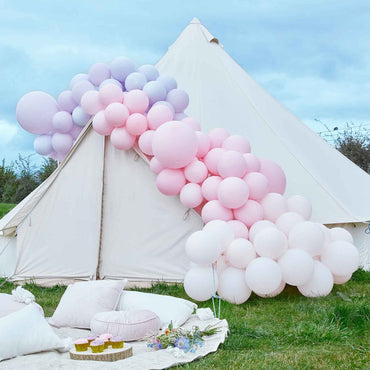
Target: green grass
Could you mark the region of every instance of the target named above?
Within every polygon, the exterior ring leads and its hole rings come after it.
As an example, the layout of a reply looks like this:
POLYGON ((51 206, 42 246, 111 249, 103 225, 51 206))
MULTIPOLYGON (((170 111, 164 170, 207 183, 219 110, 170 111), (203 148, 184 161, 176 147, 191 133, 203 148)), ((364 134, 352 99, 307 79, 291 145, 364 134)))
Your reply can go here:
MULTIPOLYGON (((288 287, 279 297, 268 299, 260 298, 254 295, 244 304, 237 306, 223 301, 221 307, 221 317, 227 319, 230 329, 230 334, 225 343, 221 345, 218 351, 190 364, 177 367, 183 369, 308 369, 314 368, 325 369, 360 369, 369 368, 370 358, 370 311, 369 290, 370 273, 359 270, 354 274, 352 279, 344 285, 335 286, 331 294, 327 297, 313 299, 302 297, 296 288, 288 287)), ((24 287, 31 291, 36 297, 37 302, 44 308, 46 316, 50 316, 55 309, 66 287, 41 288, 33 284, 28 284, 24 287)), ((171 295, 188 299, 181 284, 169 285, 158 283, 143 291, 171 295)), ((7 282, 0 288, 0 292, 10 293, 15 286, 7 282)), ((197 303, 201 307, 212 307, 211 301, 197 303)))
POLYGON ((0 218, 1 218, 13 208, 17 205, 15 204, 10 204, 0 203, 0 218))

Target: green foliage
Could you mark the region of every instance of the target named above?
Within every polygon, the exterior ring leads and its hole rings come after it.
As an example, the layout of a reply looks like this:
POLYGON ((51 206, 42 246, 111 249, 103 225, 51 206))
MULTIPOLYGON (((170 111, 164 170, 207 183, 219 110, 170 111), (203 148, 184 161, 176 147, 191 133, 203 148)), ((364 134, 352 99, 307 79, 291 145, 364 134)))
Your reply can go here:
POLYGON ((0 203, 0 218, 1 218, 6 214, 13 208, 15 207, 15 204, 6 204, 0 203))

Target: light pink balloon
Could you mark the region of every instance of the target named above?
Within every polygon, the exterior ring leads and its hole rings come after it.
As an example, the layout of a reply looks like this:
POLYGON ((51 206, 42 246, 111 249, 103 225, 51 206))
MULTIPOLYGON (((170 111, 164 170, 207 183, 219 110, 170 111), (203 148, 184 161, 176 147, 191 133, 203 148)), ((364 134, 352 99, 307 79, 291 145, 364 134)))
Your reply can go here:
POLYGON ((113 146, 118 149, 121 150, 128 150, 132 148, 135 142, 136 137, 128 133, 125 127, 115 127, 112 132, 110 136, 110 140, 113 146))
POLYGON ((232 267, 228 267, 220 274, 219 278, 219 282, 218 293, 221 298, 233 304, 241 304, 247 301, 251 294, 251 289, 247 285, 244 278, 244 270, 238 268, 232 267))
POLYGON ((236 151, 226 151, 221 155, 217 165, 218 172, 222 178, 231 177, 240 177, 240 178, 244 176, 246 172, 246 163, 244 158, 242 154, 236 151))
POLYGON ((154 133, 152 145, 154 156, 168 168, 181 168, 186 166, 193 161, 196 155, 198 146, 195 132, 187 125, 185 123, 176 121, 170 121, 160 126, 154 133))
POLYGON ((210 146, 210 140, 208 136, 204 133, 200 131, 196 131, 196 132, 198 143, 197 157, 201 159, 202 158, 209 152, 210 146))
POLYGON ((129 112, 127 108, 124 104, 118 103, 111 103, 105 108, 104 112, 105 118, 108 124, 115 127, 121 127, 125 125, 126 121, 129 116, 129 112))
POLYGON ((110 69, 108 65, 104 63, 96 63, 91 66, 91 67, 88 74, 89 79, 95 86, 99 86, 103 81, 110 78, 111 74, 110 69))
POLYGON ((241 153, 250 153, 251 149, 250 143, 247 139, 240 135, 231 135, 225 139, 222 145, 222 147, 226 149, 226 150, 230 150, 237 151, 241 153))
POLYGON ((235 238, 241 238, 248 239, 248 235, 249 235, 248 229, 245 225, 245 224, 237 220, 233 220, 226 222, 232 227, 234 234, 235 238))
POLYGON ((165 166, 154 157, 150 160, 150 168, 155 174, 159 174, 164 168, 165 170, 165 166))
POLYGON ((208 169, 210 173, 215 175, 219 175, 218 168, 218 163, 221 157, 225 152, 226 154, 226 150, 222 148, 214 148, 209 151, 205 156, 203 160, 208 169))
POLYGON ((101 103, 99 99, 99 92, 95 90, 91 90, 84 93, 84 94, 81 99, 81 106, 83 110, 87 113, 91 115, 95 115, 99 111, 104 109, 104 107, 101 103))
POLYGON ((124 97, 124 103, 127 107, 129 109, 130 113, 145 113, 149 105, 149 99, 148 97, 143 91, 135 89, 127 93, 124 97))
POLYGON ((123 96, 124 98, 123 92, 121 88, 115 84, 111 83, 110 83, 101 87, 98 93, 101 104, 105 107, 114 102, 121 103, 123 102, 123 96))
POLYGON ((333 287, 334 282, 333 277, 329 269, 322 263, 318 261, 314 261, 314 269, 313 274, 310 280, 305 284, 298 286, 298 290, 306 297, 312 297, 327 296, 331 291, 333 287))
POLYGON ((347 282, 351 279, 352 275, 353 274, 347 274, 349 275, 341 276, 333 275, 334 283, 335 284, 339 285, 343 284, 347 282))
POLYGON ((79 126, 74 124, 71 130, 70 131, 70 135, 71 135, 73 140, 76 140, 83 129, 83 127, 79 126))
POLYGON ((260 202, 263 208, 264 212, 264 219, 274 222, 278 219, 278 217, 287 211, 287 207, 286 202, 284 198, 281 194, 277 193, 268 193, 260 202))
POLYGON ((310 202, 306 197, 299 195, 292 195, 294 196, 290 196, 287 200, 287 206, 289 211, 295 212, 301 214, 302 216, 305 220, 309 220, 311 218, 312 212, 312 206, 310 202))
POLYGON ((209 176, 203 183, 201 187, 203 197, 207 200, 209 201, 218 199, 218 197, 217 193, 218 187, 222 180, 222 178, 218 176, 209 176))
POLYGON ((268 181, 266 177, 262 174, 258 172, 251 172, 246 175, 245 174, 244 179, 249 188, 249 198, 254 200, 259 201, 265 197, 267 195, 269 187, 268 181))
POLYGON ((249 231, 249 239, 253 244, 254 240, 254 239, 258 232, 262 231, 263 229, 271 227, 275 227, 276 229, 276 225, 270 221, 266 220, 260 220, 252 225, 249 231))
POLYGON ((271 228, 266 228, 260 231, 255 235, 253 244, 255 245, 256 252, 259 256, 264 257, 270 258, 276 260, 280 257, 287 251, 288 247, 288 243, 286 235, 275 227, 269 227, 271 228))
POLYGON ((213 220, 216 220, 229 221, 233 218, 233 214, 231 210, 222 206, 222 204, 217 200, 213 200, 206 203, 203 208, 201 214, 202 220, 203 218, 204 223, 207 223, 213 220))
POLYGON ((245 269, 252 260, 256 258, 256 252, 254 247, 252 243, 246 239, 240 238, 236 238, 227 248, 226 253, 226 257, 231 265, 237 268, 245 269))
POLYGON ((149 127, 151 130, 155 130, 164 123, 168 122, 173 120, 173 114, 171 110, 167 106, 158 104, 158 105, 153 106, 149 111, 147 117, 149 127))
POLYGON ((199 121, 192 117, 185 117, 187 118, 183 118, 182 121, 189 125, 194 131, 201 131, 201 126, 199 122, 199 121))
POLYGON ((242 207, 248 200, 249 192, 248 186, 245 181, 237 177, 228 177, 221 182, 218 187, 217 193, 218 199, 223 206, 229 208, 234 209, 242 207))
POLYGON ((132 113, 128 118, 126 122, 126 128, 128 132, 132 135, 133 135, 137 136, 142 134, 147 130, 148 126, 147 118, 142 114, 138 113, 132 113))
POLYGON ((296 225, 304 221, 304 218, 299 214, 295 212, 285 212, 277 218, 276 223, 277 228, 286 234, 288 236, 291 229, 296 225))
POLYGON ((188 208, 194 208, 198 206, 202 203, 203 199, 203 197, 201 193, 201 189, 199 185, 194 183, 188 183, 181 189, 180 196, 180 200, 183 205, 188 208))
POLYGON ((269 182, 269 192, 279 193, 280 194, 284 194, 286 187, 286 177, 284 172, 280 166, 273 161, 268 159, 260 159, 261 167, 260 172, 266 176, 269 182))
POLYGON ((184 172, 186 178, 189 182, 196 183, 198 184, 203 182, 207 177, 208 173, 208 170, 206 166, 203 162, 196 159, 194 159, 190 164, 185 167, 184 172))
POLYGON ((60 133, 54 133, 51 140, 52 148, 53 146, 54 151, 66 155, 72 147, 73 143, 73 140, 70 134, 60 133))
POLYGON ((354 242, 353 238, 350 232, 343 228, 339 227, 335 227, 330 229, 329 230, 330 240, 333 241, 346 241, 353 244, 354 242))
POLYGON ((272 292, 268 294, 261 294, 254 292, 256 295, 262 298, 271 298, 275 297, 281 293, 282 293, 286 286, 286 285, 285 281, 282 280, 278 288, 272 292))
POLYGON ((187 295, 193 299, 199 301, 206 301, 211 298, 216 291, 218 287, 218 275, 213 272, 211 265, 195 265, 185 274, 184 281, 184 288, 187 295))
POLYGON ((66 90, 59 94, 57 101, 59 108, 70 113, 72 113, 74 109, 78 104, 73 98, 71 90, 66 90))
POLYGON ((152 143, 154 134, 156 132, 153 130, 149 130, 145 132, 140 136, 138 143, 140 150, 145 154, 151 156, 153 155, 152 143))
POLYGON ((166 195, 175 195, 179 194, 186 182, 186 180, 182 170, 176 169, 170 169, 166 168, 159 173, 157 177, 156 182, 158 188, 160 192, 166 195))
POLYGON ((254 154, 248 153, 244 153, 243 156, 246 161, 247 165, 247 173, 254 172, 259 172, 261 167, 261 164, 259 158, 257 158, 254 154))
POLYGON ((247 227, 251 227, 254 223, 263 219, 263 209, 261 205, 257 202, 252 200, 248 200, 245 205, 240 208, 234 210, 234 214, 235 218, 236 219, 244 223, 247 227))
POLYGON ((67 133, 71 130, 73 126, 73 122, 72 117, 70 113, 65 111, 59 111, 53 116, 52 123, 54 129, 58 132, 63 133, 67 133))
POLYGON ((229 138, 229 133, 223 128, 216 128, 212 130, 211 130, 208 135, 210 139, 211 148, 221 148, 223 143, 228 136, 229 138))
POLYGON ((81 80, 74 85, 72 89, 72 94, 73 100, 74 100, 78 103, 80 103, 82 97, 86 92, 91 90, 95 90, 95 89, 94 85, 90 82, 86 80, 81 80))
POLYGON ((114 128, 114 127, 108 124, 105 118, 105 116, 104 111, 100 111, 94 116, 92 124, 94 129, 97 133, 101 135, 106 136, 111 134, 114 128))

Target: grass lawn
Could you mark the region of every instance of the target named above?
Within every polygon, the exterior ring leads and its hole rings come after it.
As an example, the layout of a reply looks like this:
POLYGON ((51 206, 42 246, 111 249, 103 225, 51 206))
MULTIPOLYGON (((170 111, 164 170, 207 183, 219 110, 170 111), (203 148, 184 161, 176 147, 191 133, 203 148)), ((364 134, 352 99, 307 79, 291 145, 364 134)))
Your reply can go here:
MULTIPOLYGON (((237 306, 222 301, 221 316, 229 321, 230 335, 217 352, 190 364, 178 367, 185 369, 292 369, 309 369, 313 368, 328 369, 361 369, 370 367, 370 272, 358 270, 350 281, 344 285, 336 285, 328 297, 312 299, 303 297, 296 288, 289 287, 278 297, 270 299, 260 298, 254 295, 244 304, 237 306)), ((46 317, 52 315, 65 289, 61 286, 43 288, 28 283, 25 287, 36 295, 36 300, 44 309, 46 317)), ((159 283, 148 289, 142 289, 142 291, 171 295, 188 299, 181 284, 169 286, 159 283)), ((15 286, 7 282, 0 288, 0 292, 10 293, 15 286)), ((212 307, 211 301, 197 303, 201 307, 212 307)))
POLYGON ((1 218, 13 208, 17 205, 15 204, 8 204, 0 203, 0 218, 1 218))

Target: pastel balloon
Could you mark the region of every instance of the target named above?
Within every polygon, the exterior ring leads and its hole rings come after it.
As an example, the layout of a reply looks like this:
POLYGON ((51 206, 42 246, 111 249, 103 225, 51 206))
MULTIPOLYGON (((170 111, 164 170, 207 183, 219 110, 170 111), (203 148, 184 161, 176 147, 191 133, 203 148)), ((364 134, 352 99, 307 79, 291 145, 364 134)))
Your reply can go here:
POLYGON ((210 147, 210 140, 208 136, 204 133, 200 131, 196 131, 195 134, 196 132, 198 143, 198 147, 197 154, 196 154, 199 159, 203 158, 208 152, 210 147))
POLYGON ((352 244, 346 241, 333 241, 325 246, 321 255, 321 260, 323 264, 325 264, 334 275, 341 276, 349 275, 358 269, 359 265, 359 253, 356 247, 352 244))
POLYGON ((201 187, 202 194, 205 199, 209 201, 218 199, 217 190, 218 192, 218 187, 222 180, 222 178, 218 176, 211 176, 204 180, 204 181, 201 187))
POLYGON ((247 267, 250 262, 256 258, 256 253, 255 249, 253 245, 249 240, 238 238, 231 242, 231 243, 227 248, 226 253, 226 257, 231 265, 237 268, 244 269, 247 267))
POLYGON ((218 277, 217 273, 213 270, 211 266, 197 265, 189 270, 185 275, 184 280, 184 289, 188 296, 195 300, 200 301, 205 301, 211 298, 213 294, 217 291, 218 287, 218 277))
POLYGON ((259 294, 264 295, 273 293, 280 286, 282 279, 282 274, 279 265, 274 260, 264 257, 260 257, 251 261, 248 265, 246 269, 245 276, 246 282, 250 289, 259 294))
POLYGON ((93 115, 100 111, 104 109, 104 107, 101 103, 99 99, 99 92, 94 90, 89 90, 91 91, 88 91, 83 95, 81 99, 81 103, 80 103, 83 110, 87 113, 91 115, 93 115))
POLYGON ((222 128, 215 128, 210 131, 208 135, 210 140, 211 149, 216 148, 221 148, 223 144, 223 143, 229 135, 229 134, 226 129, 222 128))
POLYGON ((185 113, 181 112, 182 113, 175 113, 174 118, 174 120, 181 121, 186 118, 188 118, 188 117, 185 113))
POLYGON ((129 92, 128 92, 126 96, 124 98, 124 103, 129 110, 130 113, 139 113, 144 114, 147 109, 149 105, 149 99, 148 97, 143 91, 139 90, 133 90, 129 92))
POLYGON ((283 232, 288 237, 289 233, 293 227, 302 222, 304 222, 304 218, 299 213, 293 212, 285 212, 277 218, 276 223, 277 228, 283 232))
POLYGON ((204 158, 204 162, 208 169, 210 173, 215 175, 219 175, 218 167, 218 163, 221 157, 226 151, 225 149, 221 148, 215 148, 213 149, 212 149, 206 154, 204 158))
POLYGON ((147 83, 146 83, 144 87, 143 88, 143 92, 148 96, 150 104, 153 105, 155 102, 165 100, 166 98, 167 93, 165 88, 160 82, 156 81, 151 81, 147 83))
POLYGON ((134 63, 128 58, 124 57, 117 57, 111 62, 110 67, 112 77, 117 80, 121 82, 124 82, 126 78, 130 73, 134 72, 136 68, 134 63))
POLYGON ((52 153, 54 149, 53 149, 51 141, 51 136, 49 135, 41 135, 37 137, 36 137, 34 141, 34 150, 39 154, 44 156, 52 153))
POLYGON ((231 177, 243 177, 246 173, 246 164, 245 160, 243 156, 240 152, 234 151, 227 151, 222 153, 217 164, 218 172, 222 178, 231 177))
POLYGON ((142 152, 147 155, 152 156, 153 154, 152 144, 153 138, 155 131, 151 130, 148 130, 141 135, 138 142, 139 147, 142 152))
POLYGON ((231 210, 223 206, 222 205, 218 200, 213 200, 206 203, 203 208, 201 214, 202 220, 203 218, 204 223, 207 223, 213 220, 219 220, 228 221, 232 219, 233 218, 233 214, 231 210))
POLYGON ((221 244, 221 248, 222 252, 226 251, 227 248, 234 238, 233 230, 232 229, 228 223, 221 220, 214 220, 209 222, 204 226, 203 230, 213 234, 213 235, 218 236, 217 237, 221 244))
POLYGON ((71 80, 69 84, 69 87, 72 91, 73 86, 79 82, 85 80, 87 81, 88 79, 88 74, 84 73, 80 73, 80 74, 75 75, 71 80))
POLYGON ((220 275, 226 268, 230 267, 230 266, 226 258, 222 255, 221 256, 217 261, 216 260, 215 266, 218 276, 220 276, 220 275))
POLYGON ((128 133, 127 129, 124 127, 115 127, 112 131, 110 136, 110 140, 113 146, 118 149, 121 150, 128 150, 132 148, 135 142, 136 137, 128 133))
POLYGON ((284 172, 280 166, 273 161, 266 159, 260 159, 261 167, 260 172, 265 175, 269 182, 269 192, 284 194, 286 187, 286 177, 284 172))
POLYGON ((108 65, 104 63, 96 63, 91 66, 91 67, 88 74, 90 82, 92 82, 95 86, 99 86, 103 81, 111 77, 111 74, 110 69, 108 65))
POLYGON ((287 200, 287 206, 289 211, 295 212, 301 214, 302 216, 305 220, 309 220, 311 218, 312 212, 312 206, 310 202, 306 197, 299 195, 292 195, 294 196, 290 196, 287 200))
POLYGON ((78 103, 80 103, 82 97, 86 92, 91 90, 95 90, 95 88, 93 84, 90 81, 86 80, 81 80, 74 85, 72 89, 72 96, 74 100, 78 103))
POLYGON ((101 135, 106 136, 111 134, 114 128, 114 127, 108 124, 105 118, 104 111, 100 111, 94 116, 92 124, 94 129, 97 133, 101 135))
POLYGON ((185 167, 184 172, 186 178, 189 182, 196 183, 198 184, 203 182, 207 177, 208 173, 208 170, 204 163, 196 159, 194 159, 190 164, 185 167))
POLYGON ((152 65, 148 64, 144 65, 142 65, 142 66, 138 68, 138 72, 142 73, 145 77, 146 77, 147 81, 155 81, 159 77, 159 73, 157 69, 152 65))
POLYGON ((53 116, 52 123, 54 129, 58 132, 63 133, 67 133, 71 130, 73 126, 73 122, 72 117, 70 113, 65 111, 59 111, 53 116))
POLYGON ((180 193, 180 200, 183 205, 188 208, 195 208, 201 204, 203 200, 203 197, 201 193, 201 189, 199 185, 194 183, 189 183, 185 185, 184 185, 180 193))
POLYGON ((335 227, 330 229, 329 228, 330 240, 333 241, 346 241, 350 243, 354 243, 352 235, 346 229, 339 227, 335 227))
POLYGON ((41 91, 33 91, 26 94, 18 101, 16 108, 16 116, 17 120, 23 129, 33 134, 47 134, 52 128, 52 118, 57 113, 58 109, 57 103, 53 97, 48 94, 41 91))
POLYGON ((259 172, 261 167, 261 165, 260 161, 254 154, 250 153, 244 153, 243 156, 247 164, 247 173, 254 172, 259 172))
POLYGON ((283 280, 287 283, 294 286, 298 286, 303 285, 309 282, 313 276, 314 268, 314 261, 308 253, 303 250, 297 249, 289 249, 282 255, 278 261, 278 263, 281 269, 282 273, 283 280))
POLYGON ((318 261, 314 261, 314 269, 313 274, 310 280, 305 284, 298 286, 298 290, 306 297, 312 297, 327 296, 331 291, 333 287, 334 282, 333 277, 329 269, 322 263, 318 261))
POLYGON ((284 198, 281 194, 277 193, 268 193, 260 202, 263 208, 264 214, 264 219, 274 222, 278 219, 278 217, 287 211, 287 207, 286 202, 284 198))
POLYGON ((170 169, 166 168, 159 173, 157 177, 156 182, 158 188, 160 192, 166 195, 175 195, 179 194, 186 182, 186 180, 182 170, 174 169, 170 169))
POLYGON ((174 117, 175 115, 175 111, 171 104, 169 102, 165 101, 159 101, 155 103, 154 102, 153 106, 162 105, 163 105, 169 108, 171 111, 174 117))
POLYGON ((249 189, 245 181, 237 177, 228 177, 222 181, 219 185, 217 192, 218 199, 223 206, 229 208, 234 209, 242 207, 248 200, 249 193, 249 189))
POLYGON ((284 280, 282 280, 278 288, 272 292, 268 294, 259 294, 255 292, 255 294, 262 298, 271 298, 275 297, 281 293, 285 288, 286 284, 284 280))
POLYGON ((146 77, 143 73, 138 72, 134 72, 129 74, 125 80, 125 87, 127 91, 138 89, 142 90, 145 85, 148 81, 146 77))
POLYGON ((228 267, 220 274, 219 279, 218 293, 222 299, 234 304, 241 304, 247 301, 251 294, 251 289, 247 285, 245 281, 245 271, 234 267, 228 267))
POLYGON ((78 104, 73 98, 71 90, 67 90, 60 93, 60 95, 58 97, 57 102, 60 109, 67 112, 72 113, 74 109, 78 104))
POLYGON ((183 90, 175 88, 168 92, 166 101, 167 100, 174 108, 176 113, 179 113, 184 111, 187 107, 189 103, 189 97, 187 93, 183 90))
POLYGON ((132 113, 128 118, 126 122, 126 128, 128 132, 132 135, 133 135, 137 136, 142 134, 147 130, 148 126, 147 118, 142 114, 138 113, 132 113))
POLYGON ((325 244, 331 242, 330 229, 324 225, 319 223, 318 224, 318 225, 322 230, 324 234, 325 242, 324 242, 325 244))
POLYGON ((201 126, 199 122, 199 121, 192 117, 186 117, 182 119, 182 121, 189 125, 194 131, 199 131, 201 130, 201 126))
POLYGON ((175 121, 171 121, 163 124, 155 131, 152 145, 154 156, 168 168, 181 168, 186 166, 194 160, 197 150, 197 139, 194 131, 188 126, 182 122, 175 121))
POLYGON ((254 223, 263 219, 263 209, 261 205, 257 202, 252 200, 248 200, 242 207, 234 210, 234 214, 235 218, 236 219, 244 223, 247 227, 251 227, 254 223))
POLYGON ((83 110, 80 106, 78 106, 73 110, 72 114, 72 118, 74 123, 78 126, 83 127, 87 124, 91 117, 91 115, 90 115, 83 110))
POLYGON ((71 135, 73 140, 76 140, 83 129, 84 128, 74 124, 71 130, 70 131, 70 135, 71 135))
POLYGON ((283 232, 274 227, 269 227, 271 228, 266 228, 258 232, 255 236, 253 241, 256 252, 259 256, 264 257, 270 258, 276 260, 280 257, 287 251, 288 247, 288 243, 287 238, 283 232))
POLYGON ((163 74, 158 77, 157 76, 157 81, 161 83, 166 89, 167 93, 172 90, 177 88, 177 84, 176 80, 172 77, 167 75, 163 75, 163 74))
POLYGON ((270 221, 266 220, 262 220, 258 221, 252 225, 249 231, 249 239, 253 244, 255 236, 261 231, 266 228, 270 228, 271 227, 276 228, 276 225, 270 221))
POLYGON ((118 103, 111 103, 105 108, 104 112, 105 118, 108 124, 115 127, 121 127, 125 125, 126 121, 129 116, 129 112, 127 108, 124 104, 118 103))
POLYGON ((352 275, 353 274, 347 274, 349 275, 341 276, 333 275, 334 283, 335 284, 339 285, 343 284, 347 282, 351 279, 352 275))
POLYGON ((109 78, 109 79, 104 80, 99 86, 100 91, 104 86, 109 84, 113 84, 117 86, 122 90, 123 88, 122 83, 119 81, 113 78, 109 78))
POLYGON ((226 149, 226 150, 230 150, 237 151, 241 153, 250 153, 251 149, 250 143, 247 139, 240 135, 231 135, 225 139, 222 145, 222 147, 226 149))
POLYGON ((123 92, 121 88, 115 84, 109 83, 110 84, 106 84, 102 87, 101 88, 98 93, 99 99, 101 103, 104 107, 102 109, 114 102, 121 103, 123 102, 123 92))
POLYGON ((147 118, 150 130, 155 130, 160 126, 165 123, 173 120, 173 114, 171 110, 167 106, 163 105, 156 105, 151 108, 148 112, 147 118))
POLYGON ((62 154, 67 154, 72 147, 73 143, 73 139, 72 139, 71 135, 63 133, 54 133, 52 137, 51 142, 53 148, 55 152, 58 152, 62 154))
POLYGON ((245 174, 244 179, 249 189, 249 197, 250 199, 258 201, 262 199, 267 195, 269 188, 269 186, 267 178, 262 174, 258 172, 250 172, 250 173, 245 174))
POLYGON ((237 220, 232 220, 227 222, 232 228, 234 233, 234 237, 237 238, 241 238, 248 239, 248 235, 249 235, 248 229, 245 225, 245 224, 237 220))
POLYGON ((165 166, 154 157, 150 160, 150 167, 151 171, 155 173, 155 174, 159 174, 164 168, 165 170, 165 166))
POLYGON ((289 247, 302 249, 309 253, 312 256, 316 256, 321 254, 325 241, 324 234, 321 228, 315 223, 309 221, 305 221, 300 223, 293 227, 289 233, 289 247))

